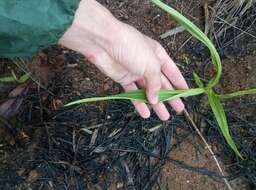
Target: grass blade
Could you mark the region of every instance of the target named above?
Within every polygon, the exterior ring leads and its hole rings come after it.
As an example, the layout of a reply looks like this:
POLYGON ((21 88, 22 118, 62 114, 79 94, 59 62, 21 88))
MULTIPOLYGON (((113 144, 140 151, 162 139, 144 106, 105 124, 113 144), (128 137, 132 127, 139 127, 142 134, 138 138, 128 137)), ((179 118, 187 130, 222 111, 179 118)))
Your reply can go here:
POLYGON ((220 57, 215 47, 211 41, 198 27, 185 17, 177 11, 171 7, 164 3, 160 0, 149 0, 152 2, 160 8, 168 13, 181 25, 192 35, 199 40, 209 48, 211 55, 212 63, 214 64, 216 72, 216 74, 214 78, 210 80, 209 85, 208 83, 208 88, 212 88, 219 82, 222 72, 222 67, 220 57))
POLYGON ((220 97, 218 98, 224 99, 228 99, 241 96, 247 95, 251 95, 256 94, 256 88, 251 88, 253 89, 249 89, 240 91, 227 94, 221 95, 217 95, 220 97))
POLYGON ((9 76, 5 77, 1 77, 0 79, 0 82, 15 82, 16 80, 12 77, 14 76, 9 76))
POLYGON ((19 83, 23 83, 27 81, 28 79, 29 81, 30 75, 31 74, 27 73, 23 75, 16 81, 19 83))
MULTIPOLYGON (((147 97, 146 96, 145 91, 141 90, 135 90, 137 91, 133 91, 119 94, 110 96, 103 97, 99 97, 87 98, 79 100, 66 104, 65 107, 77 104, 93 102, 99 101, 114 100, 137 100, 143 102, 148 103, 147 97)), ((161 89, 159 95, 159 101, 162 102, 169 100, 175 99, 177 98, 186 97, 198 95, 203 93, 206 91, 202 88, 194 88, 196 89, 180 90, 173 90, 161 89)))
POLYGON ((11 76, 3 77, 0 78, 0 82, 12 82, 23 83, 27 81, 30 77, 30 75, 31 74, 27 73, 23 75, 18 79, 13 71, 12 70, 12 74, 11 76))
POLYGON ((196 84, 197 84, 198 87, 203 88, 204 86, 204 85, 201 79, 197 74, 198 73, 193 72, 193 76, 196 84))
POLYGON ((243 159, 243 158, 236 146, 230 134, 228 125, 226 115, 224 111, 224 109, 222 105, 218 96, 217 96, 212 92, 208 94, 209 104, 210 102, 211 107, 216 119, 221 130, 223 135, 225 138, 227 142, 233 150, 239 157, 243 159))

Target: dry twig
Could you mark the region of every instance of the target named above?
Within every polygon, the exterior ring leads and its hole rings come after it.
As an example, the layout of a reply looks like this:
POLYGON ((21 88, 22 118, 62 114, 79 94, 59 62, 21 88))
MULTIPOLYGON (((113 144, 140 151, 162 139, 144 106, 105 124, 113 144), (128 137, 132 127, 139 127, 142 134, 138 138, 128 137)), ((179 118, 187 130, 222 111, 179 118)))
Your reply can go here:
POLYGON ((218 169, 223 177, 224 177, 223 179, 226 185, 229 190, 233 190, 233 189, 228 181, 224 176, 225 176, 224 172, 218 160, 210 146, 207 142, 206 140, 195 123, 187 110, 185 108, 184 113, 185 117, 187 118, 193 127, 196 131, 199 136, 202 140, 206 147, 210 153, 218 168, 218 169))

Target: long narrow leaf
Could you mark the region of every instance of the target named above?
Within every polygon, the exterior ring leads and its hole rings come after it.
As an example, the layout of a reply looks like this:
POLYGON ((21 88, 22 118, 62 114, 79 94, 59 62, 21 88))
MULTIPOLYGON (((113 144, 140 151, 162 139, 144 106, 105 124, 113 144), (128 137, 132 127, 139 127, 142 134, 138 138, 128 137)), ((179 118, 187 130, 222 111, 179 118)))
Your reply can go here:
POLYGON ((251 95, 256 94, 256 88, 251 88, 253 89, 249 89, 240 91, 227 94, 221 95, 217 95, 222 99, 228 99, 241 96, 246 95, 251 95))
MULTIPOLYGON (((143 102, 148 103, 147 96, 146 98, 145 91, 141 90, 136 90, 138 91, 133 91, 119 94, 110 96, 102 97, 87 98, 79 100, 67 104, 64 106, 69 106, 77 104, 93 102, 99 101, 114 100, 137 100, 143 102)), ((196 89, 180 90, 168 90, 164 89, 160 90, 159 97, 159 101, 161 102, 178 98, 182 97, 186 97, 198 95, 203 93, 206 91, 202 88, 194 88, 196 89)))
POLYGON ((0 82, 14 82, 23 83, 27 81, 30 77, 30 75, 31 74, 27 73, 23 75, 18 79, 14 73, 13 71, 11 76, 3 77, 0 78, 0 82))
POLYGON ((30 75, 31 74, 27 73, 23 75, 16 81, 19 83, 23 83, 27 81, 30 77, 30 75))
POLYGON ((211 55, 212 62, 214 65, 216 70, 216 74, 214 78, 210 80, 210 83, 208 84, 208 88, 212 88, 213 87, 219 82, 221 75, 222 71, 222 67, 220 57, 215 47, 211 41, 198 27, 185 17, 177 11, 171 7, 164 3, 160 0, 151 0, 151 2, 152 2, 160 8, 168 13, 192 35, 199 40, 209 48, 211 55))
POLYGON ((197 84, 198 87, 203 88, 204 86, 203 82, 202 81, 198 75, 194 72, 193 71, 193 76, 196 84, 197 84))
POLYGON ((238 150, 230 134, 228 125, 225 112, 224 111, 223 107, 220 101, 219 97, 217 97, 213 92, 208 94, 209 104, 210 102, 211 107, 216 119, 221 130, 223 135, 225 138, 227 142, 236 154, 241 158, 242 158, 242 156, 238 150))
POLYGON ((16 81, 14 77, 13 79, 13 76, 8 76, 6 77, 2 77, 0 78, 0 82, 15 82, 16 81))

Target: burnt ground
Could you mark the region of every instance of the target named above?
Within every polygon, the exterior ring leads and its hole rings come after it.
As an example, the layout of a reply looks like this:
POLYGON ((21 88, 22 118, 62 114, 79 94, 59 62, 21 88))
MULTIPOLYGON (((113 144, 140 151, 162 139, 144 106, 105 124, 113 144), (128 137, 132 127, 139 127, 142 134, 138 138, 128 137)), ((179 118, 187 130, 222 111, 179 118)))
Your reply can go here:
MULTIPOLYGON (((172 119, 167 122, 162 123, 155 116, 147 120, 140 119, 128 101, 114 101, 83 105, 65 109, 63 105, 75 99, 117 93, 123 91, 120 87, 108 78, 99 73, 96 69, 81 56, 74 52, 58 47, 52 47, 44 51, 24 65, 17 61, 19 68, 9 60, 1 60, 0 73, 5 74, 13 70, 20 75, 22 65, 34 72, 33 80, 27 83, 29 90, 19 95, 18 101, 22 101, 21 107, 14 105, 19 108, 15 115, 10 114, 8 118, 0 118, 0 189, 137 189, 172 189, 176 190, 191 189, 197 190, 206 189, 212 190, 219 189, 226 189, 211 157, 183 115, 173 115, 172 119), (40 81, 40 87, 36 81, 40 81)), ((246 159, 242 160, 236 157, 225 142, 219 131, 216 123, 204 97, 190 98, 185 101, 189 111, 219 158, 234 189, 252 189, 256 188, 255 157, 255 112, 255 96, 248 96, 224 102, 232 135, 239 148, 246 159)), ((102 1, 105 5, 121 20, 134 26, 144 33, 155 39, 159 40, 175 60, 191 86, 194 86, 191 70, 197 70, 206 81, 212 71, 207 52, 203 46, 195 40, 191 39, 189 34, 185 32, 160 40, 159 36, 177 25, 174 21, 144 0, 128 1, 102 1)), ((217 42, 223 61, 224 70, 221 82, 216 90, 222 93, 231 92, 256 86, 256 66, 255 39, 236 30, 231 28, 220 39, 221 43, 217 42)), ((204 29, 205 14, 203 9, 204 1, 192 1, 188 2, 184 1, 167 1, 196 23, 204 29)), ((0 104, 14 98, 7 98, 8 93, 18 85, 14 83, 0 83, 0 104)), ((251 23, 245 19, 256 12, 252 10, 236 24, 256 36, 256 30, 252 27, 247 30, 251 23)), ((212 1, 209 6, 215 6, 212 1)))

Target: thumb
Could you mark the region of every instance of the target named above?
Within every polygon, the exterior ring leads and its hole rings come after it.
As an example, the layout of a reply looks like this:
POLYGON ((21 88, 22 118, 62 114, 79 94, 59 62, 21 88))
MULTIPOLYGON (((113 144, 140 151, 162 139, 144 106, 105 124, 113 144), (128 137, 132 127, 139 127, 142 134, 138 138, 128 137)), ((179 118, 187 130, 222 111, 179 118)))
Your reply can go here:
POLYGON ((154 105, 158 103, 159 99, 159 92, 161 88, 161 71, 159 67, 157 67, 158 63, 154 63, 156 64, 149 65, 151 66, 147 68, 144 75, 146 82, 146 94, 148 99, 150 103, 154 105), (156 66, 153 66, 154 65, 156 66))

